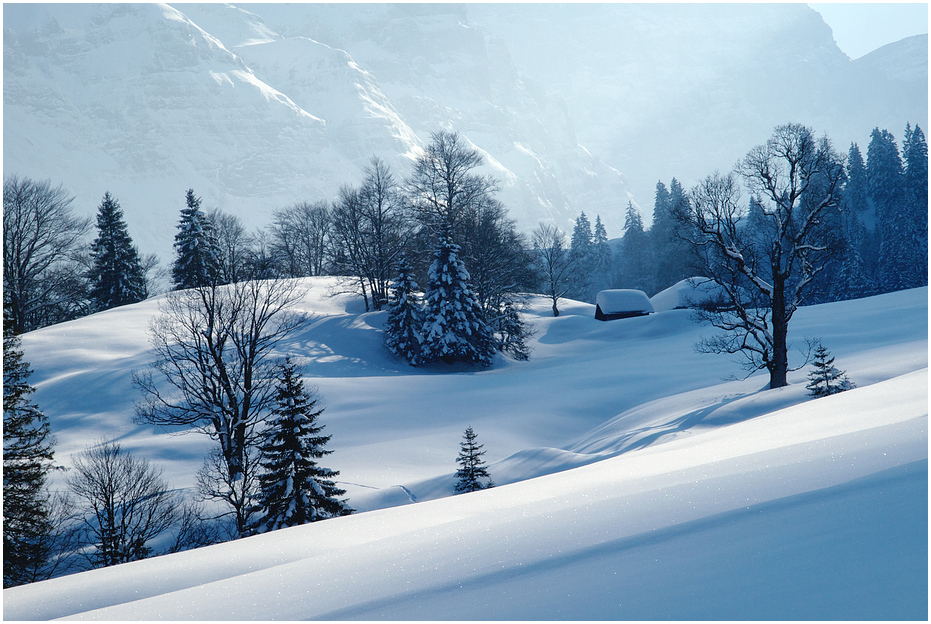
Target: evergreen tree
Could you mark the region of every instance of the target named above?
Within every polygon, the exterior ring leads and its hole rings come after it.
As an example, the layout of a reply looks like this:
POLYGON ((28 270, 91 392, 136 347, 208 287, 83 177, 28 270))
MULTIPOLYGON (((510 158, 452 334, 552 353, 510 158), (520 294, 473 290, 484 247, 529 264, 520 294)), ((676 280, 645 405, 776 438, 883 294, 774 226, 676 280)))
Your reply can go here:
POLYGON ((459 246, 452 242, 447 235, 441 237, 429 272, 425 300, 424 326, 421 332, 423 337, 421 360, 425 362, 440 360, 446 362, 461 361, 489 366, 495 352, 495 342, 491 331, 482 316, 480 305, 471 288, 469 274, 459 257, 459 246))
POLYGON ((907 277, 912 271, 909 261, 907 211, 904 206, 903 179, 903 167, 894 136, 886 130, 875 128, 872 133, 868 151, 867 172, 870 195, 876 208, 877 226, 879 242, 878 272, 877 285, 881 293, 907 288, 907 277))
POLYGON ((316 422, 323 409, 318 404, 318 399, 305 389, 295 364, 287 359, 281 367, 276 396, 276 404, 261 449, 264 458, 262 464, 265 471, 260 477, 260 491, 256 510, 261 516, 257 526, 258 533, 350 514, 352 510, 340 497, 346 493, 331 480, 340 472, 318 466, 316 461, 333 451, 323 449, 332 436, 319 435, 324 427, 316 422))
POLYGON ((520 319, 517 309, 511 301, 507 300, 503 305, 497 324, 498 347, 500 351, 511 353, 518 360, 529 360, 530 349, 525 342, 532 333, 520 319))
POLYGON ((477 435, 470 425, 464 432, 464 441, 460 443, 461 448, 457 461, 460 467, 456 474, 458 481, 455 488, 456 493, 472 492, 493 487, 493 483, 484 464, 482 457, 485 453, 482 445, 476 443, 477 435))
POLYGON ((860 298, 874 294, 875 288, 869 268, 863 258, 862 251, 864 238, 869 234, 854 212, 847 215, 847 225, 842 248, 839 257, 839 266, 834 278, 830 300, 835 301, 860 298))
POLYGON ((845 208, 852 213, 864 213, 868 207, 869 188, 866 168, 859 148, 856 143, 851 143, 848 153, 848 157, 846 165, 847 179, 845 190, 845 208))
POLYGON ((414 367, 419 363, 422 339, 419 331, 423 325, 422 312, 416 292, 418 286, 414 280, 411 266, 407 259, 406 254, 402 254, 398 266, 398 275, 391 285, 388 318, 385 324, 384 336, 386 348, 394 355, 406 358, 414 367))
POLYGON ((576 220, 570 243, 569 258, 572 272, 570 289, 567 294, 568 297, 583 301, 594 301, 591 284, 594 260, 593 253, 593 236, 590 222, 583 211, 576 220))
POLYGON ((689 200, 686 192, 675 177, 670 182, 668 195, 664 195, 661 181, 657 186, 657 195, 654 210, 653 224, 648 233, 653 258, 652 287, 655 291, 659 291, 693 275, 692 264, 692 251, 688 243, 680 235, 680 230, 683 226, 676 217, 677 212, 687 212, 689 208, 689 200))
POLYGON ((93 265, 89 275, 91 282, 90 296, 98 310, 103 310, 141 301, 147 296, 144 271, 139 255, 130 238, 120 205, 107 191, 98 209, 97 222, 98 236, 91 246, 93 265))
POLYGON ((46 478, 52 467, 53 445, 47 418, 27 397, 35 391, 28 381, 31 371, 23 358, 19 338, 12 333, 12 321, 4 314, 3 389, 3 522, 4 588, 37 580, 49 556, 49 537, 53 531, 46 488, 46 478))
POLYGON ((194 195, 193 189, 188 189, 186 197, 186 208, 182 209, 174 245, 176 256, 172 269, 172 279, 176 290, 213 285, 220 276, 220 254, 213 226, 200 208, 201 199, 194 195))
POLYGON ((813 364, 814 370, 808 375, 809 381, 806 387, 811 396, 819 397, 828 396, 856 387, 846 376, 845 372, 834 367, 834 359, 823 345, 819 344, 815 351, 815 360, 813 364))
POLYGON ((619 262, 619 277, 618 281, 623 287, 641 290, 649 294, 653 294, 653 290, 650 277, 652 271, 647 233, 645 231, 641 215, 631 202, 629 201, 625 217, 624 235, 621 242, 619 262))
POLYGON ((592 258, 591 295, 596 296, 599 291, 610 288, 613 275, 613 253, 609 244, 607 234, 599 215, 597 214, 592 243, 592 258))
POLYGON ((912 131, 907 125, 903 151, 905 170, 903 180, 903 191, 906 216, 902 221, 902 225, 905 230, 906 248, 911 259, 909 272, 903 284, 907 288, 927 285, 928 257, 928 165, 927 145, 923 131, 916 125, 912 131))

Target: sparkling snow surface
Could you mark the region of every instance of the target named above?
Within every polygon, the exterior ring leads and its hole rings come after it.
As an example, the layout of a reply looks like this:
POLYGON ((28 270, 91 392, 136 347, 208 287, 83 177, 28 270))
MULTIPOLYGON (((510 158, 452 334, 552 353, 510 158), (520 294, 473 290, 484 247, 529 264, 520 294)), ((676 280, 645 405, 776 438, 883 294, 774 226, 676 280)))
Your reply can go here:
MULTIPOLYGON (((728 357, 695 354, 693 343, 714 330, 691 323, 687 309, 604 323, 594 321, 592 305, 566 302, 559 318, 548 317, 546 300, 533 300, 525 316, 537 326, 529 363, 499 359, 492 368, 415 368, 385 354, 379 330, 387 312, 365 313, 358 298, 338 294, 334 278, 310 279, 305 305, 317 318, 283 347, 282 354, 305 357, 308 384, 316 385, 327 408, 319 419, 332 437, 326 466, 336 470, 357 514, 220 545, 4 590, 4 619, 472 619, 928 619, 927 288, 801 309, 790 326, 790 338, 819 337, 858 388, 816 401, 805 395, 806 369, 790 374, 791 386, 770 392, 765 375, 724 383, 721 378, 741 371, 728 357), (497 488, 451 497, 462 430, 473 425, 497 488)), ((158 308, 155 300, 26 334, 22 344, 38 390, 34 398, 51 419, 60 464, 70 465, 70 454, 106 435, 163 466, 174 488, 190 488, 209 441, 196 434, 177 436, 133 424, 130 370, 147 364, 147 324, 158 308)))

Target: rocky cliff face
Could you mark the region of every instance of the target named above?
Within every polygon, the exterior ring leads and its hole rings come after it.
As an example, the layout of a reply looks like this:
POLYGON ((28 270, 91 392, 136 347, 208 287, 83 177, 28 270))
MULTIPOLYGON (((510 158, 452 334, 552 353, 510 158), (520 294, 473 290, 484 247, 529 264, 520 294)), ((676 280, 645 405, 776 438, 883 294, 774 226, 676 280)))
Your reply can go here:
POLYGON ((753 145, 766 139, 774 125, 797 120, 829 133, 842 150, 853 140, 865 143, 874 125, 900 133, 906 122, 927 123, 927 47, 908 42, 852 62, 838 50, 820 16, 803 5, 276 5, 8 5, 4 6, 4 172, 58 181, 76 196, 76 209, 91 215, 107 189, 122 202, 132 234, 144 252, 157 251, 166 261, 186 188, 193 187, 206 203, 239 215, 251 228, 266 225, 272 210, 298 202, 334 198, 341 184, 357 184, 371 155, 381 156, 402 179, 421 145, 438 129, 455 129, 486 156, 486 171, 500 179, 502 197, 520 226, 528 230, 543 219, 568 229, 580 211, 601 215, 611 236, 619 235, 629 198, 650 213, 654 183, 676 176, 686 187, 715 168, 726 169, 753 145))

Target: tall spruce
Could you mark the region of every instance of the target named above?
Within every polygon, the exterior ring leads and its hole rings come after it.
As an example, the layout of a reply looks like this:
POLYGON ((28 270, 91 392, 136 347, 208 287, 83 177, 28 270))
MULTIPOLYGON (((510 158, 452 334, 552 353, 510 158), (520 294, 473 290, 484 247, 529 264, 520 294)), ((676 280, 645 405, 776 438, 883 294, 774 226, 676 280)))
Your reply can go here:
POLYGON ((672 178, 668 192, 662 182, 657 182, 652 225, 648 233, 650 246, 653 252, 652 286, 657 291, 662 290, 692 275, 690 267, 691 253, 688 244, 678 234, 680 225, 675 216, 677 211, 688 211, 688 199, 686 193, 677 179, 672 178))
POLYGON ((867 210, 869 203, 869 188, 867 172, 859 146, 855 143, 851 143, 846 164, 847 180, 844 197, 845 207, 848 212, 862 213, 867 210))
POLYGON ((186 207, 182 210, 174 245, 176 257, 172 267, 172 278, 175 290, 179 290, 214 285, 219 278, 221 271, 219 250, 213 225, 201 209, 201 199, 194 195, 193 189, 188 189, 186 196, 186 207))
POLYGON ((494 486, 482 457, 487 453, 483 450, 483 445, 476 443, 477 435, 470 425, 465 431, 463 436, 464 440, 460 444, 460 452, 456 462, 460 465, 456 475, 458 480, 454 490, 458 493, 472 492, 493 487, 494 486))
POLYGON ((434 260, 430 268, 425 296, 422 353, 422 362, 441 361, 449 363, 459 361, 486 366, 491 365, 496 348, 493 334, 482 315, 481 307, 471 287, 469 274, 459 256, 459 247, 447 236, 442 236, 435 251, 434 260))
POLYGON ((591 293, 594 297, 599 291, 610 288, 614 272, 613 253, 609 243, 606 230, 601 220, 600 215, 596 215, 596 220, 593 233, 592 246, 592 274, 590 282, 591 293))
POLYGON ((569 255, 571 270, 571 285, 567 297, 583 301, 594 301, 591 282, 594 264, 593 245, 593 236, 591 223, 583 211, 576 220, 571 239, 569 255))
POLYGON ((644 228, 642 217, 632 202, 628 202, 625 218, 624 234, 621 244, 618 263, 619 275, 618 281, 622 287, 641 290, 649 294, 653 294, 653 288, 651 276, 652 268, 648 236, 644 228))
POLYGON ((917 124, 913 129, 906 127, 906 134, 903 146, 903 156, 905 163, 903 182, 904 205, 907 216, 903 221, 907 246, 905 250, 911 258, 910 269, 903 285, 907 287, 927 286, 928 270, 928 151, 925 135, 917 124))
POLYGON ((53 443, 47 418, 28 398, 34 391, 28 380, 31 372, 21 350, 19 338, 13 334, 11 318, 4 314, 3 386, 3 568, 4 588, 38 580, 50 554, 50 536, 54 530, 50 518, 49 498, 46 488, 47 476, 52 467, 53 443))
POLYGON ((276 397, 276 405, 261 445, 264 473, 260 475, 260 489, 256 511, 260 516, 257 527, 259 533, 350 514, 353 510, 340 497, 346 493, 332 481, 340 472, 319 466, 316 461, 333 452, 324 448, 331 438, 320 434, 324 427, 316 421, 323 411, 315 394, 305 389, 295 363, 288 359, 281 365, 276 397))
POLYGON ((405 254, 402 254, 398 266, 398 273, 390 288, 389 313, 385 324, 384 337, 386 348, 393 354, 408 360, 410 364, 415 366, 419 363, 421 350, 421 336, 420 331, 423 324, 422 313, 419 300, 416 293, 418 286, 414 280, 411 267, 405 254))
POLYGON ((875 205, 879 243, 878 268, 877 284, 880 292, 889 292, 906 288, 906 277, 911 271, 907 257, 908 226, 904 209, 903 176, 903 168, 895 138, 890 132, 876 128, 871 132, 871 139, 868 149, 867 172, 870 195, 875 205))
POLYGON ((116 199, 106 192, 98 209, 97 220, 98 235, 91 247, 93 265, 89 273, 91 284, 90 296, 99 311, 141 301, 147 296, 144 270, 137 250, 134 246, 128 232, 121 207, 116 199))

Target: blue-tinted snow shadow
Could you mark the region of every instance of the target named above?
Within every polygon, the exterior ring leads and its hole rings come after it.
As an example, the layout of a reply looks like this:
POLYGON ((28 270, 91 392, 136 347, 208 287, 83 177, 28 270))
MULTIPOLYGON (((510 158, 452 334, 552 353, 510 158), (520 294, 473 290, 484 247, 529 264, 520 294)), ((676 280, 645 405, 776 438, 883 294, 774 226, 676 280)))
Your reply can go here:
POLYGON ((492 572, 464 576, 410 593, 402 593, 319 615, 316 619, 601 620, 927 620, 928 612, 928 461, 921 460, 832 487, 783 498, 586 547, 573 548, 568 541, 563 552, 537 561, 530 552, 527 561, 492 572))

